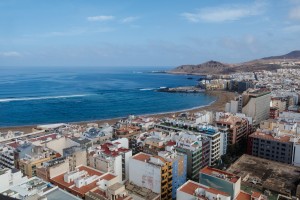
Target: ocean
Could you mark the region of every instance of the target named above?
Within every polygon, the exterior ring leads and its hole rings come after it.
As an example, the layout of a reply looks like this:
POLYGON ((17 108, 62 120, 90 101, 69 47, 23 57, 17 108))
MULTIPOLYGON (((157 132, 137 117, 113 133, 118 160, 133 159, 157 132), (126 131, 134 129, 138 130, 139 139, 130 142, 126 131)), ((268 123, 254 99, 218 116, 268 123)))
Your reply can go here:
POLYGON ((160 73, 149 73, 152 71, 167 70, 169 67, 17 67, 0 67, 0 127, 69 122, 83 121, 105 119, 120 117, 125 117, 132 114, 135 115, 150 114, 184 110, 207 105, 213 102, 216 98, 201 93, 196 94, 162 93, 155 90, 161 87, 167 87, 188 86, 197 84, 198 76, 184 75, 175 75, 160 73))

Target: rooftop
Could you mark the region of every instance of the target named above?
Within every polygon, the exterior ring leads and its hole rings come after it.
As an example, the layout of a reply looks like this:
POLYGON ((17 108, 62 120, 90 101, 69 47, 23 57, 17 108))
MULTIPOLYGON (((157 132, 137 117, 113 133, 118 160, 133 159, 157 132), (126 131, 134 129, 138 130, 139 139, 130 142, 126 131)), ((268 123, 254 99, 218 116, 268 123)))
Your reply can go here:
POLYGON ((241 123, 241 122, 246 119, 244 119, 237 116, 229 115, 230 116, 226 116, 220 117, 219 121, 216 122, 218 123, 229 124, 236 125, 237 123, 241 123))
POLYGON ((101 152, 109 156, 111 156, 115 157, 122 153, 125 153, 131 151, 131 150, 126 148, 120 147, 118 147, 119 142, 115 142, 117 143, 106 143, 102 145, 101 146, 101 152))
POLYGON ((228 172, 213 168, 207 166, 207 167, 204 168, 200 170, 200 173, 207 174, 207 175, 214 176, 221 179, 227 180, 233 183, 236 183, 240 178, 240 177, 228 172))
POLYGON ((188 181, 179 188, 180 191, 191 195, 195 195, 195 191, 199 188, 204 189, 204 190, 214 194, 220 194, 226 196, 230 196, 229 194, 212 188, 207 187, 193 181, 190 180, 188 181))
MULTIPOLYGON (((241 191, 236 198, 236 200, 251 200, 251 195, 243 191, 241 191)), ((252 197, 259 198, 255 196, 254 196, 252 197)))
POLYGON ((300 181, 300 168, 290 165, 268 160, 248 155, 244 154, 244 155, 240 157, 237 161, 228 168, 227 172, 236 174, 241 177, 243 182, 246 184, 250 184, 254 187, 260 188, 263 187, 269 190, 284 194, 290 194, 291 192, 296 190, 297 185, 300 181))
POLYGON ((148 161, 150 159, 151 155, 147 154, 140 152, 142 153, 139 153, 131 157, 134 159, 144 162, 147 160, 148 161))
POLYGON ((142 199, 147 199, 152 200, 157 198, 160 197, 160 194, 155 193, 151 191, 152 190, 146 188, 140 187, 131 183, 127 183, 125 186, 127 191, 131 194, 133 194, 137 196, 144 198, 142 199))
MULTIPOLYGON (((60 186, 67 188, 80 194, 81 195, 83 195, 89 191, 97 187, 97 183, 98 179, 97 179, 86 185, 79 188, 76 187, 73 179, 72 181, 71 179, 70 183, 65 182, 64 179, 64 175, 66 174, 61 174, 51 179, 51 182, 60 186)), ((80 171, 86 171, 88 177, 91 177, 95 175, 100 177, 101 175, 102 177, 103 173, 99 171, 89 167, 85 166, 81 166, 77 168, 80 171)))
POLYGON ((272 135, 271 131, 270 133, 269 133, 258 131, 255 132, 248 136, 254 138, 256 138, 264 139, 265 140, 269 140, 281 142, 289 142, 291 137, 291 136, 286 135, 280 136, 275 136, 275 134, 272 135))
POLYGON ((107 180, 111 180, 115 178, 116 178, 116 176, 112 174, 107 174, 101 177, 101 179, 107 180))

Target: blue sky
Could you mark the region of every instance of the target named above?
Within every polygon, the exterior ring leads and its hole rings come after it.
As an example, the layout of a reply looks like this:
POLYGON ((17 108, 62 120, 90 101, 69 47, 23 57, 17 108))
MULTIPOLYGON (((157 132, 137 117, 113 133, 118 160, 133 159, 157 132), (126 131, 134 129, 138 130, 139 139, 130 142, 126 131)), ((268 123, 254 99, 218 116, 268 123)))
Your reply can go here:
POLYGON ((266 56, 277 55, 300 49, 300 0, 281 0, 231 1, 177 0, 153 0, 149 1, 133 0, 114 0, 110 1, 98 0, 0 0, 0 66, 175 66, 183 64, 195 64, 204 62, 211 59, 229 63, 241 62, 266 56))

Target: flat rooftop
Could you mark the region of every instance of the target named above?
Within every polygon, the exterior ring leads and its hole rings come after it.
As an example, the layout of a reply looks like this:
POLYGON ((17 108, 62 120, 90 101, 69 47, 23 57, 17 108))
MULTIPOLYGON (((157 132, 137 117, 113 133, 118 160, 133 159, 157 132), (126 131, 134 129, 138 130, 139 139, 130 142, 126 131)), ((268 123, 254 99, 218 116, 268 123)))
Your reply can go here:
POLYGON ((97 187, 97 182, 103 174, 103 173, 99 171, 89 167, 85 166, 81 166, 77 168, 80 170, 78 171, 86 171, 89 177, 95 175, 99 176, 99 179, 95 180, 89 184, 78 188, 75 185, 74 180, 70 181, 70 183, 65 182, 64 179, 64 173, 55 177, 51 179, 51 182, 58 186, 67 188, 72 191, 74 191, 82 195, 83 195, 89 191, 97 187))
POLYGON ((190 195, 194 195, 196 190, 196 189, 200 188, 205 190, 205 191, 218 195, 216 194, 220 194, 224 196, 231 196, 228 193, 212 188, 207 187, 202 185, 199 183, 189 180, 190 181, 188 181, 182 185, 179 189, 180 191, 186 193, 190 195))
POLYGON ((129 193, 130 194, 132 194, 144 199, 150 199, 148 200, 157 199, 160 197, 160 194, 152 192, 151 190, 143 187, 140 187, 131 183, 126 183, 125 187, 126 189, 129 193))
POLYGON ((233 183, 236 183, 240 178, 240 177, 235 175, 231 173, 229 173, 225 171, 213 168, 207 166, 207 167, 204 168, 200 170, 200 173, 206 174, 212 176, 222 179, 227 180, 233 183), (223 176, 220 176, 221 175, 223 176))
POLYGON ((258 188, 259 189, 264 188, 271 191, 279 193, 288 195, 295 194, 296 188, 300 181, 300 168, 290 165, 260 158, 244 154, 233 164, 227 169, 227 172, 235 174, 242 178, 242 184, 250 186, 254 188, 258 188))
POLYGON ((287 135, 279 136, 274 136, 270 133, 266 133, 258 131, 257 131, 248 136, 250 137, 262 139, 266 140, 270 140, 280 142, 284 142, 286 143, 290 141, 291 136, 287 135))

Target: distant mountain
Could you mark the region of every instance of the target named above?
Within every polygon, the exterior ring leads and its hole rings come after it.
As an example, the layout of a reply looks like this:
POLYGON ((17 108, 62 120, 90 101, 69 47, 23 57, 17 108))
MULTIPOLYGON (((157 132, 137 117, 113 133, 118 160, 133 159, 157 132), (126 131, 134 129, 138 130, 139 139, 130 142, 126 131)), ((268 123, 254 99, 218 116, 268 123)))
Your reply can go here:
POLYGON ((264 60, 280 59, 300 59, 300 50, 295 50, 297 51, 293 51, 287 54, 279 56, 274 56, 262 58, 264 60))
MULTIPOLYGON (((248 72, 262 70, 275 70, 283 67, 279 64, 282 62, 295 61, 300 62, 300 50, 296 50, 284 55, 278 56, 267 57, 263 58, 242 63, 234 64, 226 64, 216 61, 209 61, 201 64, 195 65, 184 65, 177 67, 174 69, 169 71, 169 73, 178 74, 189 74, 208 75, 212 75, 229 74, 237 72, 248 72)), ((298 64, 294 66, 289 66, 294 68, 296 67, 300 67, 298 64)))
POLYGON ((231 71, 232 65, 226 64, 216 61, 210 61, 197 65, 183 65, 176 68, 170 71, 171 73, 196 74, 216 74, 229 73, 233 71, 231 71))

